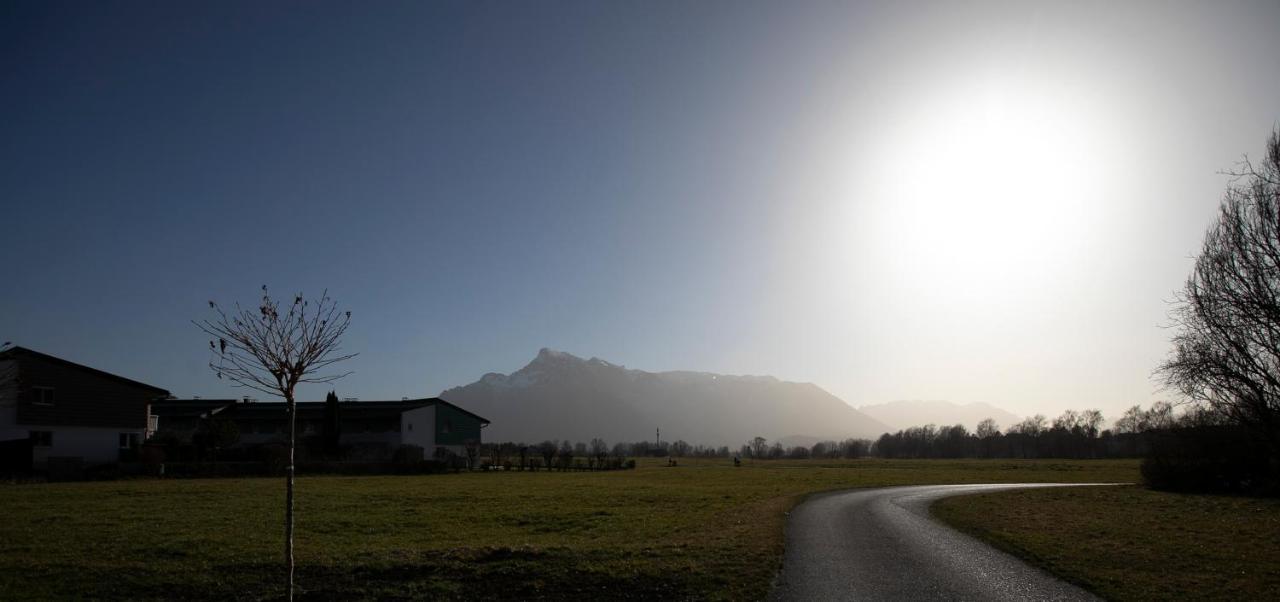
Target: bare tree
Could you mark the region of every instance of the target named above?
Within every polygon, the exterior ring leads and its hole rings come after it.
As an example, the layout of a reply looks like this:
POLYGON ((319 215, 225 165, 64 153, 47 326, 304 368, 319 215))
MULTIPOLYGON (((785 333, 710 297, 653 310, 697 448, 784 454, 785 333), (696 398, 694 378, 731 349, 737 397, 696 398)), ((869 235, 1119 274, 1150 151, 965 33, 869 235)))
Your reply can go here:
POLYGON ((872 442, 865 439, 859 439, 849 438, 840 443, 840 455, 845 458, 852 459, 864 457, 870 453, 872 442))
POLYGON ((474 470, 476 466, 476 460, 478 456, 480 448, 479 441, 469 440, 465 444, 464 449, 467 460, 466 466, 468 470, 474 470))
POLYGON ((501 445, 497 443, 491 443, 484 446, 487 450, 489 458, 489 466, 497 466, 501 464, 503 460, 503 449, 501 445))
POLYGON ((611 450, 611 454, 616 458, 619 463, 626 459, 631 450, 629 445, 622 442, 614 444, 611 450))
POLYGON ((591 456, 595 458, 597 467, 603 468, 610 449, 607 444, 603 439, 597 438, 593 438, 590 443, 591 456))
POLYGON ((1115 422, 1114 429, 1117 434, 1129 434, 1140 433, 1146 430, 1144 419, 1144 413, 1139 405, 1134 405, 1124 412, 1122 417, 1115 422))
POLYGON ((1158 368, 1166 384, 1192 402, 1210 408, 1251 432, 1271 453, 1273 470, 1280 470, 1280 130, 1274 130, 1268 140, 1265 160, 1259 166, 1244 160, 1221 201, 1217 220, 1206 233, 1202 250, 1171 314, 1176 332, 1170 357, 1158 368))
POLYGON ((1177 422, 1174 416, 1172 404, 1166 401, 1157 401, 1152 404, 1151 408, 1142 414, 1142 418, 1140 422, 1143 426, 1143 430, 1156 430, 1173 428, 1177 422))
POLYGON ((575 447, 568 439, 561 442, 558 452, 557 453, 560 466, 562 471, 568 470, 571 466, 573 461, 575 451, 575 447))
POLYGON ((1039 414, 1025 419, 1023 421, 1009 428, 1009 433, 1018 433, 1033 436, 1038 436, 1045 430, 1046 418, 1044 415, 1039 414))
POLYGON ((980 439, 986 439, 1000 435, 1000 429, 994 418, 986 418, 977 425, 976 434, 980 439))
POLYGON ((550 471, 553 466, 553 462, 559 447, 559 442, 556 440, 545 440, 537 446, 539 454, 543 457, 546 470, 550 471))
POLYGON ((1080 419, 1079 423, 1084 435, 1089 439, 1093 439, 1098 437, 1105 419, 1100 410, 1096 409, 1089 409, 1083 411, 1080 415, 1080 419))
POLYGON ((294 596, 294 502, 296 419, 295 388, 302 383, 330 383, 351 373, 321 374, 332 365, 351 358, 356 354, 340 354, 340 340, 349 325, 351 312, 339 310, 326 291, 317 302, 308 301, 299 293, 286 308, 270 297, 267 287, 263 285, 260 305, 254 309, 242 308, 238 303, 230 313, 213 301, 208 302, 216 317, 194 323, 203 331, 214 338, 209 344, 216 357, 208 364, 219 378, 228 379, 237 386, 245 387, 285 399, 288 419, 288 459, 286 471, 285 553, 287 568, 287 590, 289 600, 294 596))
POLYGON ((1052 425, 1053 429, 1069 432, 1078 432, 1080 428, 1080 423, 1081 417, 1079 413, 1074 410, 1067 409, 1059 417, 1054 419, 1052 425))

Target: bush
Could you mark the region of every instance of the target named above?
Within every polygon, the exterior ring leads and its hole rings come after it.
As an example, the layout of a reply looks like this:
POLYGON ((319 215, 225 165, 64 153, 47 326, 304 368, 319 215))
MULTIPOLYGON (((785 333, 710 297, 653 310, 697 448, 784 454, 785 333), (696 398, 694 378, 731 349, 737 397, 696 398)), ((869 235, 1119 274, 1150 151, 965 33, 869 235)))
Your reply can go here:
POLYGON ((1186 492, 1213 492, 1273 494, 1280 492, 1266 449, 1242 427, 1229 425, 1207 425, 1203 426, 1186 426, 1146 432, 1149 453, 1141 466, 1142 478, 1151 489, 1186 492))
POLYGON ((284 474, 288 463, 288 449, 285 445, 277 443, 269 443, 255 446, 247 451, 249 459, 263 464, 267 474, 284 474))
POLYGON ((124 475, 118 463, 108 463, 91 466, 84 470, 82 477, 85 480, 101 481, 118 480, 124 475))
POLYGON ((393 457, 393 461, 398 464, 408 465, 424 461, 425 455, 424 449, 421 446, 407 445, 400 445, 395 451, 393 457))

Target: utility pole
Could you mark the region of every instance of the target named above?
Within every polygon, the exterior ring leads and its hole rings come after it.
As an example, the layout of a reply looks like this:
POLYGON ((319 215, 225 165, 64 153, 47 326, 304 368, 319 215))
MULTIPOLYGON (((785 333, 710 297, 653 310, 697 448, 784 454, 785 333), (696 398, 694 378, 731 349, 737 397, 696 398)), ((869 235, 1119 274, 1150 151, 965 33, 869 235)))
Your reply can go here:
POLYGON ((660 428, 656 428, 656 436, 655 447, 659 449, 661 448, 660 443, 660 428))

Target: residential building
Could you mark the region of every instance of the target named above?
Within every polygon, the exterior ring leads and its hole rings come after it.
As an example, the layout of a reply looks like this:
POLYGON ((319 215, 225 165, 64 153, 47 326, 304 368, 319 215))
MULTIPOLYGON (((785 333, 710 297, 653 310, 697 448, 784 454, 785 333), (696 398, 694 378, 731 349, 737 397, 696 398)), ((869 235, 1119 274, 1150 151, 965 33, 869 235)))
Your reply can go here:
POLYGON ((116 462, 134 452, 151 431, 149 404, 170 395, 167 390, 21 347, 12 347, 0 353, 0 442, 6 442, 2 449, 11 450, 23 447, 11 443, 26 440, 30 442, 31 466, 37 470, 44 470, 51 458, 63 458, 86 466, 116 462))
MULTIPOLYGON (((481 429, 489 424, 488 420, 439 398, 394 401, 343 401, 338 404, 340 443, 356 457, 366 459, 387 459, 402 445, 420 446, 428 458, 447 452, 466 457, 467 446, 478 446, 481 442, 481 429)), ((189 399, 158 402, 152 406, 160 434, 190 441, 204 420, 227 420, 235 425, 238 436, 235 448, 283 442, 287 440, 288 429, 286 404, 279 402, 260 402, 245 400, 215 400, 189 399)), ((299 440, 320 436, 325 428, 325 402, 297 402, 296 430, 299 440)))

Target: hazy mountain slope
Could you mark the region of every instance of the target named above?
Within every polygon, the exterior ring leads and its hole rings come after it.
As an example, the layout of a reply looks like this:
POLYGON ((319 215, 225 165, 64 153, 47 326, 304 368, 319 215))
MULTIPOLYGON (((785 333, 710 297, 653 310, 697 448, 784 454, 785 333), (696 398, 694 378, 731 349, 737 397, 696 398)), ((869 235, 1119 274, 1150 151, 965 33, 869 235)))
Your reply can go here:
POLYGON ((920 426, 928 424, 943 425, 961 424, 971 431, 975 429, 978 423, 985 418, 993 418, 1002 430, 1022 420, 1020 416, 986 403, 957 404, 945 401, 905 400, 882 404, 862 406, 858 410, 890 426, 895 431, 914 426, 920 426))
POLYGON ((654 428, 661 428, 663 441, 682 439, 694 444, 738 446, 757 435, 771 439, 796 434, 825 438, 876 437, 890 429, 813 384, 786 382, 767 376, 731 376, 685 371, 655 373, 629 369, 594 358, 585 360, 567 353, 543 349, 531 363, 510 375, 488 373, 475 383, 446 390, 439 396, 492 420, 484 435, 485 440, 537 442, 546 439, 588 440, 599 436, 611 443, 621 441, 654 440, 654 428))

